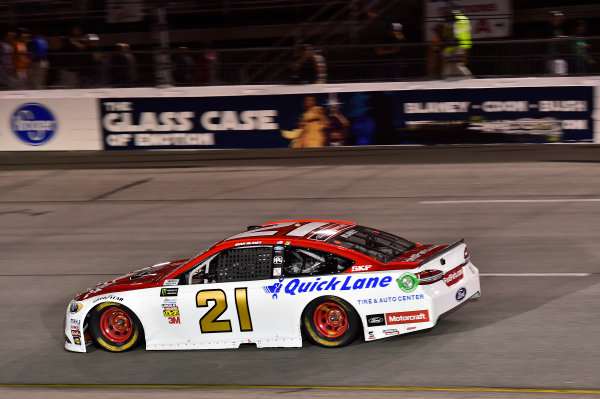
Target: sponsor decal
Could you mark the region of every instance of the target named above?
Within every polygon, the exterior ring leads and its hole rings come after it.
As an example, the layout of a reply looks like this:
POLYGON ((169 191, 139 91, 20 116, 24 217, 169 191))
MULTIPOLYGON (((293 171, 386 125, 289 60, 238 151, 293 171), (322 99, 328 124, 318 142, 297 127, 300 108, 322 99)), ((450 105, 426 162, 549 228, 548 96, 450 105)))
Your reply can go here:
POLYGON ((179 284, 179 279, 168 279, 163 282, 163 286, 175 286, 179 284))
POLYGON ((369 339, 371 339, 375 338, 374 333, 373 331, 368 331, 368 335, 369 339))
POLYGON ((399 312, 391 313, 386 313, 386 324, 390 325, 401 324, 408 324, 426 322, 430 322, 429 314, 428 310, 420 310, 416 311, 399 312))
POLYGON ((101 296, 94 299, 93 302, 94 303, 98 302, 102 300, 113 301, 123 301, 123 298, 117 296, 111 295, 103 295, 105 296, 101 296))
POLYGON ((52 112, 41 104, 32 102, 21 105, 18 109, 14 111, 11 117, 11 128, 13 132, 20 140, 29 145, 34 146, 39 146, 44 144, 50 140, 54 135, 57 129, 57 122, 52 112))
POLYGON ((374 315, 370 315, 366 316, 367 324, 369 327, 386 325, 385 324, 385 315, 383 314, 372 314, 374 315))
MULTIPOLYGON (((284 249, 284 247, 282 246, 275 246, 274 249, 274 251, 283 251, 284 249)), ((281 244, 283 243, 283 241, 279 241, 276 243, 281 244)))
POLYGON ((273 259, 273 264, 283 264, 283 257, 281 256, 275 256, 273 259))
MULTIPOLYGON (((355 276, 348 276, 343 279, 338 279, 338 277, 334 277, 330 279, 322 279, 318 276, 316 279, 296 278, 289 280, 283 289, 283 292, 292 296, 306 292, 325 291, 353 291, 371 288, 383 288, 389 286, 393 278, 389 276, 380 277, 358 278, 355 276)), ((269 286, 262 286, 266 293, 273 294, 273 298, 277 299, 277 294, 281 291, 283 278, 279 282, 269 286)))
POLYGON ((467 293, 466 288, 463 287, 458 290, 456 294, 456 300, 460 302, 461 301, 465 298, 467 293))
POLYGON ((357 300, 359 305, 368 305, 381 303, 396 302, 400 302, 418 300, 424 299, 424 294, 414 294, 410 295, 406 295, 392 296, 375 298, 359 299, 357 300))
POLYGON ((291 242, 290 241, 286 241, 285 244, 286 246, 291 244, 291 242))
POLYGON ((459 266, 445 273, 443 279, 446 285, 449 287, 459 282, 463 277, 463 270, 462 266, 459 266))
POLYGON ((178 308, 173 308, 175 309, 163 309, 163 313, 164 317, 171 317, 180 316, 180 314, 178 308))
POLYGON ((177 296, 178 294, 178 288, 161 288, 160 292, 160 296, 162 297, 177 296))
POLYGON ((171 324, 181 324, 179 315, 175 317, 169 317, 168 319, 168 323, 171 324))
POLYGON ((383 332, 386 336, 390 336, 399 335, 400 333, 400 331, 396 329, 386 329, 388 330, 383 330, 383 332))
POLYGON ((373 266, 371 265, 355 265, 357 266, 352 266, 351 271, 356 272, 367 271, 373 266))
POLYGON ((73 337, 74 343, 77 345, 81 345, 81 337, 73 337))
POLYGON ((282 268, 280 267, 276 267, 274 268, 273 269, 273 277, 280 277, 282 273, 282 268))
POLYGON ((357 230, 349 230, 340 235, 340 237, 344 238, 348 238, 357 233, 357 230))
POLYGON ((469 265, 469 268, 472 273, 472 274, 476 274, 475 268, 471 265, 469 265))
POLYGON ((263 286, 264 291, 269 294, 272 294, 272 299, 277 299, 277 297, 283 285, 282 283, 284 279, 280 278, 277 283, 267 286, 263 286))
POLYGON ((262 241, 246 241, 248 242, 243 242, 237 243, 235 244, 236 248, 238 246, 253 245, 257 245, 262 244, 262 241))
POLYGON ((70 322, 72 324, 76 324, 74 325, 80 326, 80 320, 72 318, 71 317, 70 322))
POLYGON ((415 330, 416 328, 416 326, 410 326, 409 328, 408 326, 406 330, 408 331, 415 330))
POLYGON ((404 273, 404 274, 400 276, 397 280, 398 285, 400 289, 404 292, 409 293, 415 291, 418 286, 418 279, 414 274, 410 273, 404 273))

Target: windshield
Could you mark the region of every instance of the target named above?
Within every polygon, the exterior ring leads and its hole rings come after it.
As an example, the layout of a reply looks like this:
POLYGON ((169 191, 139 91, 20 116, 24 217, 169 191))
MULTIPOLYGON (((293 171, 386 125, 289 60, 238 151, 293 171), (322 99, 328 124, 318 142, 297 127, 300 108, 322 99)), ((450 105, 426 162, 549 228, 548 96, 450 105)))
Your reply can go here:
POLYGON ((384 232, 372 229, 362 226, 355 226, 355 227, 329 239, 326 242, 354 250, 384 263, 389 262, 415 246, 414 243, 400 237, 384 232))

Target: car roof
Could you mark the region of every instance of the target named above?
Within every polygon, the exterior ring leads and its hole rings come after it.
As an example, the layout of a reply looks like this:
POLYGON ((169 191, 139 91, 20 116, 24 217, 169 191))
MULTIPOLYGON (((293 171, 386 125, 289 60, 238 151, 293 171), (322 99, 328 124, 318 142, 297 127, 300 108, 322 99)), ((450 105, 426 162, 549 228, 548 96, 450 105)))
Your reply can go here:
POLYGON ((304 219, 302 220, 290 220, 271 222, 259 225, 249 226, 247 230, 224 239, 221 243, 243 240, 243 241, 273 239, 284 240, 300 240, 305 239, 323 242, 332 237, 357 225, 353 222, 332 220, 310 219, 304 219))

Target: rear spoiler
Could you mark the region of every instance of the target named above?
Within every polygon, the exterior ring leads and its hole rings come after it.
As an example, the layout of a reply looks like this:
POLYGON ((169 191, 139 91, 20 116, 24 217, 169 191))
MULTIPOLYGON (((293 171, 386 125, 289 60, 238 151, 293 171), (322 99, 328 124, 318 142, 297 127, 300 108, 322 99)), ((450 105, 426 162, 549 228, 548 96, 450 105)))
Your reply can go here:
POLYGON ((449 252, 460 245, 464 243, 464 238, 460 240, 455 242, 444 249, 436 253, 431 256, 424 259, 420 261, 418 267, 419 267, 428 262, 448 252, 449 252))

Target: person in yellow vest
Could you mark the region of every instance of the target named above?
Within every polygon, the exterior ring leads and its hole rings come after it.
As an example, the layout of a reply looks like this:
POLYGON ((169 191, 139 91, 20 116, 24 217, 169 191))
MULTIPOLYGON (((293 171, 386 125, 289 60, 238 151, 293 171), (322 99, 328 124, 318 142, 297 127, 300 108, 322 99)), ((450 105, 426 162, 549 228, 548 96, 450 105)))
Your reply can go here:
POLYGON ((453 10, 448 16, 444 29, 444 37, 446 44, 443 50, 443 54, 444 64, 442 72, 443 77, 460 76, 472 77, 472 73, 466 66, 468 58, 468 53, 472 46, 471 33, 471 27, 469 19, 459 10, 453 10))

